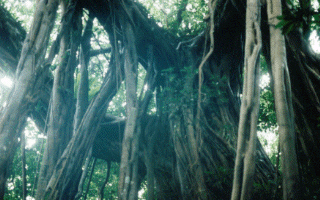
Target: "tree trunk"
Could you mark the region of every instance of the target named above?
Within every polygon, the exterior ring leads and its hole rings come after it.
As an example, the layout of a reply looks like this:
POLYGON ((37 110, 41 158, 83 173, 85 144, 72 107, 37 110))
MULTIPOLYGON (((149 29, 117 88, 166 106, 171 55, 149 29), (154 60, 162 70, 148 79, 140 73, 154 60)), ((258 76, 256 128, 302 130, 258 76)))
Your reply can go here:
MULTIPOLYGON (((82 31, 80 27, 72 26, 74 28, 65 30, 61 39, 59 61, 57 69, 55 69, 55 73, 51 100, 51 104, 49 116, 49 124, 47 134, 47 140, 39 177, 36 199, 43 199, 47 185, 52 175, 55 165, 62 154, 72 136, 72 127, 74 112, 74 103, 73 99, 74 93, 74 75, 76 53, 80 42, 80 38, 71 38, 72 35, 79 35, 82 31)), ((69 10, 68 5, 64 2, 62 2, 62 12, 64 17, 69 10)), ((74 16, 74 24, 77 24, 77 20, 80 20, 79 15, 74 16)), ((69 24, 64 24, 62 25, 66 26, 69 24)), ((63 26, 62 30, 66 28, 63 26)))
POLYGON ((137 79, 138 59, 136 50, 134 34, 134 30, 131 24, 123 21, 125 26, 124 28, 125 34, 125 42, 124 46, 125 50, 125 69, 126 91, 126 113, 127 117, 122 146, 120 167, 119 182, 118 192, 120 200, 133 200, 137 199, 138 192, 137 183, 138 152, 139 146, 139 129, 137 128, 138 110, 137 87, 137 79))
POLYGON ((237 154, 235 164, 232 195, 232 200, 242 199, 240 200, 251 199, 253 188, 253 182, 255 171, 255 167, 257 132, 257 126, 259 107, 260 90, 259 85, 260 57, 260 51, 262 44, 260 25, 261 12, 260 11, 260 2, 257 0, 248 0, 246 9, 246 32, 245 49, 244 78, 241 108, 238 132, 237 154))
POLYGON ((0 147, 1 145, 0 154, 0 199, 3 199, 4 191, 10 163, 12 162, 13 156, 16 149, 17 138, 25 123, 26 113, 27 109, 29 106, 30 102, 34 101, 33 92, 39 90, 40 85, 36 85, 36 77, 46 71, 46 67, 42 66, 49 37, 53 27, 58 5, 58 0, 52 0, 46 1, 44 0, 39 2, 32 25, 32 27, 24 43, 16 74, 15 83, 10 95, 10 100, 1 115, 0 124, 0 147), (44 21, 47 23, 42 23, 44 21))
MULTIPOLYGON (((88 106, 89 84, 88 69, 90 49, 91 47, 90 42, 92 35, 93 16, 90 14, 82 37, 80 53, 80 82, 78 88, 76 108, 75 117, 74 115, 73 133, 76 132, 79 126, 88 106)), ((74 199, 79 199, 82 195, 84 182, 87 175, 87 172, 92 155, 92 147, 88 154, 87 159, 84 166, 79 184, 77 193, 74 199)))
POLYGON ((120 86, 119 81, 121 81, 121 74, 117 72, 116 66, 113 59, 110 63, 110 69, 107 73, 99 93, 97 95, 92 101, 87 110, 77 130, 74 134, 67 147, 63 153, 56 166, 47 188, 46 193, 48 199, 73 199, 76 194, 79 181, 82 172, 81 168, 90 148, 92 147, 98 129, 98 125, 101 120, 101 116, 103 116, 106 108, 120 86))
POLYGON ((91 14, 90 12, 89 17, 81 40, 80 59, 80 82, 78 88, 77 100, 75 116, 74 117, 74 130, 72 131, 76 132, 76 130, 79 126, 83 117, 88 106, 89 99, 88 94, 89 96, 89 86, 88 67, 90 59, 90 51, 91 47, 90 42, 92 35, 93 18, 94 19, 92 12, 91 14))
POLYGON ((278 129, 279 135, 281 154, 281 164, 283 176, 283 181, 282 185, 283 189, 283 199, 301 199, 300 193, 299 176, 295 141, 296 139, 294 127, 294 118, 290 77, 287 65, 286 56, 285 39, 280 30, 275 27, 279 22, 276 17, 282 15, 282 9, 280 0, 273 1, 269 0, 267 2, 270 33, 270 47, 272 74, 274 86, 274 93, 276 113, 279 130, 278 129))
POLYGON ((86 200, 87 198, 88 193, 89 191, 90 185, 94 171, 96 164, 97 159, 95 158, 94 157, 93 162, 91 168, 90 176, 89 177, 86 190, 85 191, 84 198, 82 199, 86 200))
POLYGON ((27 194, 27 187, 26 170, 26 162, 25 149, 26 143, 25 134, 23 131, 20 137, 21 139, 21 155, 22 171, 22 200, 26 200, 27 194))
MULTIPOLYGON (((132 67, 136 70, 137 62, 141 63, 147 70, 147 77, 145 81, 151 89, 137 100, 135 74, 126 72, 127 79, 128 99, 127 106, 132 105, 135 111, 128 111, 127 125, 123 142, 123 163, 129 165, 126 171, 122 170, 122 185, 126 184, 127 189, 124 199, 136 199, 139 182, 139 177, 145 174, 139 150, 153 152, 146 161, 148 177, 148 188, 153 188, 153 182, 160 198, 167 199, 187 199, 191 198, 214 199, 229 199, 232 177, 228 176, 234 166, 236 133, 239 110, 239 95, 241 91, 241 80, 243 60, 243 35, 245 31, 243 14, 245 10, 243 4, 239 1, 228 1, 216 0, 218 13, 211 12, 207 30, 203 33, 191 40, 182 42, 178 45, 176 38, 157 26, 155 22, 149 19, 147 14, 141 5, 129 0, 119 1, 106 1, 98 0, 93 2, 80 4, 96 16, 108 33, 112 46, 112 53, 108 71, 100 91, 93 100, 83 116, 82 120, 76 116, 78 122, 73 125, 73 137, 57 163, 55 167, 46 192, 48 199, 73 199, 78 187, 79 180, 82 172, 81 168, 89 150, 93 145, 93 155, 107 160, 120 161, 120 146, 124 121, 119 122, 111 121, 104 115, 108 104, 120 85, 124 59, 126 59, 126 67, 132 67), (149 103, 155 88, 157 91, 156 102, 163 105, 157 107, 157 116, 151 116, 146 115, 149 103), (146 138, 156 138, 155 146, 149 145, 150 139, 146 138), (143 137, 141 133, 152 134, 150 130, 154 130, 153 136, 143 137), (173 73, 167 73, 164 69, 173 69, 173 73), (200 65, 204 54, 209 56, 202 60, 204 64, 200 65), (199 77, 197 73, 197 66, 203 66, 199 70, 199 77), (154 118, 158 120, 159 124, 153 123, 154 118), (214 39, 215 45, 207 38, 214 39), (98 148, 102 143, 103 149, 98 148), (199 92, 198 98, 194 94, 199 92), (112 129, 117 126, 122 128, 112 129), (197 112, 200 106, 201 112, 197 112), (146 145, 140 145, 143 141, 146 145)), ((272 164, 258 142, 257 149, 257 160, 255 182, 262 184, 273 178, 274 173, 272 164)), ((65 31, 70 29, 66 29, 60 32, 63 36, 65 31)), ((49 104, 48 97, 45 104, 49 104)), ((59 80, 57 75, 55 83, 59 80)))
POLYGON ((99 195, 98 199, 101 200, 103 200, 104 195, 104 191, 105 187, 108 182, 110 175, 112 163, 109 161, 107 163, 107 174, 105 179, 100 189, 99 190, 99 195))
POLYGON ((80 199, 82 197, 83 193, 83 189, 87 175, 88 175, 89 167, 90 163, 92 159, 92 150, 91 148, 86 159, 85 163, 83 167, 83 171, 82 172, 80 181, 78 187, 77 194, 75 195, 75 199, 80 199))

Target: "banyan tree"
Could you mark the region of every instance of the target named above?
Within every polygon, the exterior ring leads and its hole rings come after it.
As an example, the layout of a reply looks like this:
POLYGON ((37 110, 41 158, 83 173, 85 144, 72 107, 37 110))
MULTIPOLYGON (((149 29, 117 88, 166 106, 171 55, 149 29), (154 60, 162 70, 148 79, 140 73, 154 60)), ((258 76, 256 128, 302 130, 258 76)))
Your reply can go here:
MULTIPOLYGON (((91 156, 111 162, 120 163, 118 190, 118 199, 137 199, 142 182, 146 181, 148 199, 277 199, 276 193, 283 193, 283 199, 299 199, 319 196, 319 184, 320 136, 319 129, 320 105, 319 98, 320 76, 319 72, 320 58, 310 47, 305 27, 291 26, 290 30, 280 27, 281 16, 288 16, 294 11, 285 1, 276 0, 258 1, 223 0, 195 1, 198 8, 205 8, 199 30, 184 29, 184 35, 177 33, 178 29, 170 29, 152 17, 141 2, 129 0, 97 0, 93 1, 79 0, 41 0, 34 2, 36 7, 31 26, 27 33, 5 8, 0 7, 0 62, 2 71, 13 77, 14 85, 0 114, 0 199, 4 198, 12 162, 28 117, 32 119, 47 138, 37 182, 35 199, 74 199, 82 196, 80 187, 85 169, 85 163, 91 156), (271 78, 271 86, 274 96, 280 142, 281 160, 281 170, 274 166, 256 136, 259 105, 259 66, 261 57, 265 58, 271 78), (89 98, 90 59, 97 54, 104 55, 106 59, 102 67, 105 71, 100 89, 93 98, 89 98), (108 113, 110 103, 117 94, 122 84, 125 84, 125 119, 108 113), (108 39, 108 47, 93 48, 91 43, 97 23, 101 25, 108 39), (139 89, 137 78, 141 67, 146 73, 143 83, 143 89, 139 89), (255 184, 267 186, 262 190, 253 189, 255 184), (80 76, 75 88, 75 70, 80 76), (59 28, 52 34, 59 16, 59 28)), ((177 4, 173 25, 177 27, 186 26, 185 12, 190 0, 181 0, 177 4)))

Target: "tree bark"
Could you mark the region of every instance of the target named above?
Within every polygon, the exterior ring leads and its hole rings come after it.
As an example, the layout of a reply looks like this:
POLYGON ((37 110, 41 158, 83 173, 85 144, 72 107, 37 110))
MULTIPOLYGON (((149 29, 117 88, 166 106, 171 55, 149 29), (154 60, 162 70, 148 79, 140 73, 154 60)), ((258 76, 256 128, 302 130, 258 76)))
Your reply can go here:
MULTIPOLYGON (((60 51, 58 67, 55 69, 55 73, 51 101, 51 106, 49 116, 49 124, 47 134, 47 140, 39 177, 36 199, 43 199, 47 185, 53 173, 55 165, 62 154, 72 136, 72 127, 74 112, 74 103, 73 99, 74 93, 74 75, 76 53, 80 42, 80 38, 71 38, 72 36, 81 34, 81 28, 73 25, 73 28, 65 30, 60 42, 60 51)), ((67 6, 66 2, 62 2, 62 13, 65 17, 67 12, 71 12, 68 6, 76 6, 71 4, 67 6)), ((79 11, 74 17, 74 24, 79 25, 79 11)), ((71 24, 70 20, 69 24, 63 23, 63 26, 67 26, 71 24)), ((62 26, 62 30, 66 28, 62 26)))
POLYGON ((26 143, 25 134, 23 131, 20 137, 21 139, 21 155, 22 171, 22 200, 26 200, 27 194, 27 187, 26 170, 26 162, 25 149, 26 143))
POLYGON ((138 151, 139 147, 139 131, 137 127, 138 110, 137 87, 137 79, 138 59, 136 49, 136 44, 134 36, 134 30, 130 22, 126 22, 123 20, 124 25, 125 37, 125 46, 124 44, 125 52, 125 69, 126 91, 126 113, 127 117, 122 146, 120 168, 118 193, 121 200, 133 200, 137 199, 138 192, 137 183, 138 151))
POLYGON ((292 97, 290 77, 287 64, 286 57, 285 39, 280 30, 275 27, 279 22, 276 17, 282 15, 282 8, 280 0, 267 0, 268 13, 268 17, 270 32, 270 46, 271 60, 272 74, 274 86, 274 93, 277 121, 279 128, 279 134, 281 154, 281 165, 283 176, 283 181, 282 185, 283 189, 283 199, 301 199, 300 193, 299 176, 295 141, 296 139, 294 127, 294 115, 292 101, 292 97))
POLYGON ((89 177, 86 190, 85 191, 84 198, 82 199, 86 200, 87 198, 88 193, 89 191, 90 185, 94 171, 96 164, 97 158, 94 158, 93 161, 91 168, 90 176, 89 177))
POLYGON ((86 178, 88 174, 90 162, 92 158, 92 148, 89 152, 84 165, 83 167, 83 171, 82 172, 80 182, 79 182, 77 194, 75 195, 75 199, 80 199, 82 197, 83 193, 83 189, 86 178))
POLYGON ((89 99, 88 94, 89 96, 89 83, 88 70, 88 66, 90 59, 90 51, 91 47, 90 42, 92 35, 93 18, 94 19, 92 12, 91 14, 90 12, 89 17, 81 40, 80 59, 80 79, 78 91, 77 95, 77 99, 76 110, 74 120, 74 130, 72 131, 76 132, 76 130, 81 122, 82 119, 88 106, 89 99))
POLYGON ((63 153, 56 166, 47 188, 46 193, 46 198, 51 199, 57 199, 61 198, 66 199, 73 199, 76 194, 77 188, 82 171, 81 168, 84 161, 87 156, 89 150, 92 146, 97 133, 99 123, 108 105, 120 86, 119 81, 122 81, 121 77, 123 77, 117 70, 113 58, 110 62, 109 69, 105 77, 99 93, 97 95, 92 101, 87 110, 77 130, 74 134, 67 147, 63 153))
POLYGON ((260 7, 260 2, 257 0, 248 0, 246 9, 246 30, 245 53, 243 93, 240 114, 238 133, 237 154, 235 164, 233 185, 232 196, 232 200, 242 199, 241 200, 251 199, 253 188, 253 182, 255 171, 255 160, 257 136, 257 126, 259 107, 260 90, 259 85, 260 55, 260 51, 262 44, 261 38, 260 21, 261 16, 260 7))
POLYGON ((111 164, 112 164, 109 160, 107 163, 107 172, 106 177, 100 189, 99 190, 99 198, 97 199, 102 200, 103 200, 104 195, 104 191, 105 187, 108 182, 110 176, 111 168, 111 164))
MULTIPOLYGON (((79 126, 88 106, 89 79, 88 74, 88 69, 90 49, 91 47, 90 42, 92 35, 93 16, 90 14, 82 37, 80 53, 80 82, 78 88, 77 101, 76 106, 76 110, 74 118, 73 131, 75 133, 79 126)), ((92 147, 88 154, 88 156, 84 166, 79 184, 77 193, 74 199, 78 199, 82 196, 84 182, 86 177, 90 161, 92 157, 92 147)))
POLYGON ((1 114, 0 125, 0 199, 3 199, 4 191, 10 163, 12 162, 13 156, 16 149, 17 138, 25 123, 26 112, 30 102, 34 101, 33 92, 38 91, 40 86, 36 84, 36 77, 45 71, 46 67, 42 66, 50 34, 52 30, 58 4, 58 0, 49 0, 48 2, 45 0, 41 0, 38 4, 30 32, 25 40, 17 69, 15 80, 15 84, 11 92, 10 97, 11 100, 1 114), (46 24, 41 22, 46 21, 46 24))

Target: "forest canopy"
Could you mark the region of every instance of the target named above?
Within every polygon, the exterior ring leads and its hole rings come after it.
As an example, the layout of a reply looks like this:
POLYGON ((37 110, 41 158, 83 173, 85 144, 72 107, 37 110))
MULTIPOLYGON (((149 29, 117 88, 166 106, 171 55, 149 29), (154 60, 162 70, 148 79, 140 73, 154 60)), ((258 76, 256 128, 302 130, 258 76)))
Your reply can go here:
POLYGON ((320 199, 320 96, 319 92, 320 84, 320 25, 319 0, 230 0, 135 0, 97 0, 93 1, 81 0, 0 0, 0 199, 149 199, 320 199))

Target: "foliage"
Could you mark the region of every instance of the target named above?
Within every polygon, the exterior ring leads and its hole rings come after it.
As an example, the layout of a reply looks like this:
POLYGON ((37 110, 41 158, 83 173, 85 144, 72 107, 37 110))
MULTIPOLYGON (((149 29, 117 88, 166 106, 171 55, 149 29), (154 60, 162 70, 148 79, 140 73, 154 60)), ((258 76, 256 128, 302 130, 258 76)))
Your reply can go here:
MULTIPOLYGON (((272 180, 268 180, 267 184, 263 184, 255 183, 253 185, 254 187, 253 198, 251 199, 267 200, 271 199, 278 200, 282 199, 280 190, 278 190, 277 186, 280 184, 278 184, 272 180), (273 197, 271 196, 272 194, 273 196, 273 197)), ((281 182, 279 181, 278 181, 279 183, 281 182)))
POLYGON ((312 4, 311 0, 301 0, 295 1, 297 0, 287 0, 287 2, 289 6, 289 8, 284 10, 283 15, 277 17, 280 21, 277 27, 282 29, 283 33, 286 34, 290 33, 293 29, 301 28, 305 34, 309 33, 310 31, 315 30, 319 33, 320 29, 320 20, 319 5, 318 3, 318 8, 312 8, 312 4))
POLYGON ((277 125, 276 115, 275 111, 274 98, 271 87, 271 84, 269 80, 264 77, 270 77, 268 72, 267 65, 265 57, 261 56, 260 59, 261 67, 260 80, 260 103, 258 123, 258 137, 261 143, 268 155, 274 165, 276 164, 278 147, 277 149, 278 142, 277 125))
POLYGON ((36 5, 32 0, 19 1, 15 1, 9 0, 10 1, 5 1, 1 2, 0 0, 0 4, 4 4, 5 8, 7 8, 10 12, 11 14, 17 18, 17 21, 21 23, 25 30, 29 30, 32 21, 33 15, 36 5))
MULTIPOLYGON (((87 199, 96 199, 100 189, 106 177, 107 171, 107 165, 106 161, 99 159, 97 159, 95 167, 87 196, 87 199)), ((112 163, 111 168, 110 176, 107 185, 105 186, 104 193, 104 199, 115 199, 117 198, 118 188, 118 181, 119 165, 116 163, 112 163)), ((88 181, 84 184, 84 188, 87 188, 88 181)))
POLYGON ((158 0, 154 1, 146 0, 142 0, 141 3, 145 5, 150 14, 150 16, 156 20, 157 24, 169 30, 170 33, 176 36, 187 39, 197 35, 203 30, 204 30, 205 24, 203 19, 208 11, 205 0, 195 0, 191 1, 185 0, 176 0, 168 1, 158 0))
POLYGON ((125 83, 123 82, 120 87, 119 90, 115 96, 110 103, 108 107, 108 113, 113 114, 113 115, 122 117, 126 116, 126 111, 125 107, 126 103, 124 102, 126 102, 125 83))
MULTIPOLYGON (((32 121, 29 120, 24 132, 25 132, 27 145, 25 151, 26 160, 26 164, 27 196, 33 196, 35 191, 37 180, 36 180, 39 170, 39 162, 42 158, 42 151, 44 147, 45 143, 45 139, 44 138, 37 129, 32 121)), ((21 152, 21 148, 19 147, 16 152, 16 154, 13 161, 11 174, 8 180, 8 189, 5 195, 5 199, 22 199, 22 169, 21 152)))
MULTIPOLYGON (((219 166, 216 172, 209 171, 211 172, 204 172, 208 175, 208 179, 206 181, 210 183, 207 185, 211 185, 214 186, 218 188, 220 187, 225 188, 232 188, 232 182, 229 180, 232 180, 233 176, 233 170, 224 168, 219 166)), ((216 191, 215 194, 217 199, 230 199, 226 197, 229 197, 231 193, 231 189, 230 191, 226 190, 222 190, 223 192, 224 193, 220 193, 220 191, 216 191)))
MULTIPOLYGON (((113 115, 122 117, 126 116, 126 111, 125 107, 126 103, 126 98, 125 81, 123 81, 117 93, 112 100, 109 105, 108 109, 108 113, 113 115)), ((144 80, 146 75, 146 72, 144 68, 140 65, 139 64, 138 71, 138 75, 137 94, 141 94, 142 90, 144 93, 147 89, 148 87, 149 86, 144 84, 144 80)), ((152 110, 155 107, 154 102, 153 103, 150 107, 152 107, 148 110, 152 110)))
POLYGON ((319 186, 320 182, 320 178, 318 177, 314 177, 314 179, 310 182, 304 182, 304 183, 306 186, 306 191, 304 195, 305 197, 305 199, 315 199, 313 200, 319 199, 320 194, 320 190, 319 186))
MULTIPOLYGON (((260 88, 261 88, 260 93, 260 106, 258 122, 259 123, 258 128, 259 131, 268 130, 266 129, 274 128, 277 126, 275 109, 274 101, 274 97, 273 95, 270 81, 265 80, 261 79, 260 88)), ((260 60, 261 68, 260 77, 270 76, 268 72, 268 67, 264 56, 260 55, 260 60)))
POLYGON ((262 89, 260 99, 260 107, 259 121, 259 125, 258 127, 260 131, 276 127, 276 117, 275 110, 273 93, 272 93, 270 85, 262 89))
MULTIPOLYGON (((203 19, 208 10, 204 0, 195 0, 191 1, 183 0, 175 0, 169 1, 157 0, 153 1, 149 0, 143 0, 142 2, 147 8, 150 15, 159 25, 166 29, 172 34, 183 40, 191 38, 200 33, 206 25, 203 19)), ((162 86, 162 95, 164 110, 171 111, 185 105, 190 105, 194 107, 198 97, 197 92, 189 88, 185 87, 185 82, 197 76, 198 70, 186 65, 180 72, 181 77, 177 77, 179 73, 172 73, 178 69, 171 68, 161 71, 162 75, 168 78, 170 87, 162 86)), ((277 18, 281 20, 278 25, 286 34, 295 28, 303 28, 304 31, 315 30, 319 30, 319 25, 320 17, 318 10, 310 11, 309 5, 300 0, 300 4, 294 3, 297 1, 287 0, 292 8, 283 15, 277 18)), ((261 131, 276 127, 276 118, 274 108, 274 100, 270 85, 268 85, 261 90, 259 124, 259 130, 261 131)), ((90 100, 94 97, 100 89, 103 78, 107 70, 108 62, 110 54, 94 56, 90 61, 89 74, 90 100)), ((210 83, 203 84, 203 103, 211 102, 215 99, 215 104, 225 104, 229 103, 224 88, 228 83, 225 77, 214 76, 210 78, 210 83)), ((28 193, 30 195, 34 186, 37 170, 38 172, 38 161, 42 156, 40 152, 44 145, 43 138, 39 138, 38 133, 33 136, 37 141, 34 146, 26 149, 28 193)), ((13 162, 13 169, 8 182, 9 187, 5 199, 17 199, 21 198, 21 167, 20 150, 18 150, 13 162)), ((97 191, 101 186, 106 174, 106 162, 98 159, 88 193, 88 199, 95 199, 97 196, 97 191)), ((231 188, 230 182, 233 172, 230 170, 220 167, 217 172, 207 172, 209 185, 220 185, 225 188, 231 188)), ((121 117, 125 116, 125 88, 123 82, 120 89, 108 107, 108 112, 121 117)), ((31 21, 29 17, 33 11, 35 3, 31 9, 29 6, 17 6, 20 1, 14 2, 10 1, 11 4, 5 3, 12 13, 16 13, 17 17, 24 22, 23 24, 27 30, 31 21)), ((94 38, 91 43, 93 49, 106 48, 110 47, 109 40, 102 26, 95 20, 94 38)), ((105 199, 115 199, 117 196, 117 190, 119 166, 113 162, 110 179, 105 190, 105 199)), ((256 199, 261 199, 266 198, 266 193, 270 194, 275 184, 271 181, 266 185, 255 184, 255 191, 256 199)), ((138 95, 148 87, 142 83, 146 74, 144 69, 140 66, 138 70, 138 95)), ((314 186, 319 185, 319 180, 315 178, 315 183, 308 188, 314 190, 316 194, 320 193, 319 189, 314 186)), ((277 142, 270 144, 266 140, 262 140, 263 144, 275 150, 277 142)), ((76 72, 75 77, 75 90, 77 93, 77 88, 80 76, 76 72)), ((154 114, 155 106, 154 100, 149 109, 149 114, 154 114)), ((270 156, 273 165, 277 158, 274 150, 270 156)), ((229 195, 231 191, 225 191, 225 194, 217 194, 218 196, 229 195)), ((40 110, 40 104, 37 104, 36 109, 40 110)), ((213 109, 219 105, 212 105, 213 109)), ((23 2, 32 2, 27 0, 23 2)), ((266 72, 266 66, 263 71, 266 72)), ((27 128, 32 129, 29 125, 27 128)), ((56 34, 57 30, 52 34, 56 34)))
MULTIPOLYGON (((106 53, 108 54, 99 54, 95 56, 91 57, 88 67, 89 81, 89 101, 95 96, 100 89, 104 76, 106 73, 108 69, 109 61, 110 57, 110 53, 106 53)), ((111 48, 107 34, 104 29, 102 25, 95 19, 93 22, 94 25, 93 30, 93 37, 91 40, 91 48, 94 49, 104 49, 111 48)), ((77 68, 75 74, 75 86, 74 92, 75 90, 75 96, 77 96, 79 81, 80 81, 80 77, 79 68, 77 68)), ((86 14, 83 18, 83 23, 86 24, 86 21, 88 17, 86 14)))
POLYGON ((187 66, 180 70, 179 70, 180 74, 175 71, 179 69, 169 68, 164 70, 162 70, 161 75, 166 77, 169 79, 168 80, 166 84, 162 89, 160 100, 163 101, 163 109, 161 109, 165 112, 174 111, 179 111, 180 106, 190 105, 195 106, 195 105, 197 98, 197 92, 191 89, 192 83, 191 83, 190 87, 185 87, 185 83, 188 81, 190 82, 193 77, 199 72, 192 67, 187 66))

